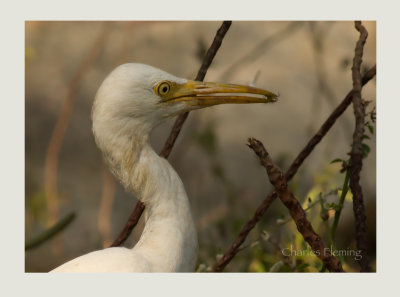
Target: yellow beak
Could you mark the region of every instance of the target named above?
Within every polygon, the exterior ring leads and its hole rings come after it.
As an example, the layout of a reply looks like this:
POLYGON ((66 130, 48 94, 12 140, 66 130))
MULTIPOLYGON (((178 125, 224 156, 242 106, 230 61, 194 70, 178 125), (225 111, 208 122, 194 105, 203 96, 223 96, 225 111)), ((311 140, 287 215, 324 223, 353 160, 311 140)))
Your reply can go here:
POLYGON ((268 103, 277 101, 277 95, 269 91, 253 87, 241 85, 216 83, 192 81, 189 81, 184 84, 176 84, 172 90, 171 94, 163 99, 162 102, 168 103, 179 102, 185 102, 192 107, 197 108, 205 107, 220 104, 227 104, 231 103, 235 104, 254 103, 268 103))

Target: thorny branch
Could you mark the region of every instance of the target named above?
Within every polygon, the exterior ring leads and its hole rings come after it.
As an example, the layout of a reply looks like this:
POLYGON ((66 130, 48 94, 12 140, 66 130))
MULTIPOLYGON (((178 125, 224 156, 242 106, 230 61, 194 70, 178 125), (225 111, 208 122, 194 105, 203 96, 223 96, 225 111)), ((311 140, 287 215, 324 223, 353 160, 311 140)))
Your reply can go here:
POLYGON ((340 261, 332 255, 330 251, 323 242, 321 238, 314 230, 311 224, 307 219, 306 214, 299 201, 294 196, 288 187, 286 179, 281 171, 273 162, 270 156, 261 142, 254 138, 250 138, 248 146, 254 151, 261 161, 261 165, 265 167, 270 181, 273 185, 282 203, 288 208, 291 215, 296 224, 298 230, 302 235, 304 239, 311 247, 314 252, 322 261, 329 271, 334 272, 343 272, 343 271, 340 261))
MULTIPOLYGON (((197 81, 203 81, 207 71, 220 47, 225 36, 231 25, 232 21, 224 21, 221 26, 218 30, 211 45, 203 59, 203 61, 195 79, 197 81)), ((133 212, 130 216, 124 228, 116 240, 112 243, 111 247, 122 245, 129 236, 139 220, 143 212, 145 207, 142 202, 138 201, 133 212)), ((161 157, 168 158, 182 127, 186 120, 188 116, 189 112, 183 114, 178 116, 160 154, 161 157)))
POLYGON ((364 45, 368 35, 367 31, 360 21, 355 21, 355 27, 360 33, 360 37, 356 45, 352 69, 353 87, 353 105, 356 125, 353 136, 353 142, 351 154, 350 181, 350 187, 353 194, 353 209, 355 218, 357 247, 361 252, 362 257, 359 261, 362 272, 367 272, 371 270, 367 253, 368 244, 367 239, 367 231, 365 209, 363 199, 363 194, 360 182, 360 173, 362 166, 362 143, 364 131, 364 122, 365 112, 361 97, 361 91, 362 87, 360 67, 361 67, 364 45))
MULTIPOLYGON (((352 89, 343 100, 330 115, 317 132, 309 141, 293 162, 285 174, 286 181, 288 181, 294 176, 301 165, 334 124, 339 117, 343 114, 352 101, 354 92, 352 89)), ((247 236, 264 214, 276 197, 276 191, 272 191, 263 201, 259 207, 256 210, 252 218, 246 223, 237 237, 229 249, 214 267, 213 272, 222 272, 236 254, 239 248, 247 238, 247 236)), ((362 85, 364 85, 374 77, 376 73, 376 65, 375 65, 365 73, 362 79, 362 85)))

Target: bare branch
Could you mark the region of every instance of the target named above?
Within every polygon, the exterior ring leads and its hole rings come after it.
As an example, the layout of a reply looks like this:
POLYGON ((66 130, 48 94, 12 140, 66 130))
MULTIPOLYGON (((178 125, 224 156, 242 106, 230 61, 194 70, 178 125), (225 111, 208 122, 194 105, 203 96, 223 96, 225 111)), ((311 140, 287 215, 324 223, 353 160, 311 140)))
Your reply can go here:
MULTIPOLYGON (((309 141, 293 162, 285 175, 286 180, 289 181, 294 176, 301 165, 334 124, 339 117, 343 114, 352 101, 353 97, 353 91, 352 89, 338 106, 330 115, 317 132, 309 141)), ((243 243, 247 237, 247 236, 264 214, 276 197, 276 191, 272 191, 263 201, 259 207, 256 210, 252 218, 246 223, 229 249, 219 261, 212 271, 219 272, 223 271, 236 254, 239 248, 243 243)), ((376 73, 376 65, 375 65, 365 73, 362 79, 362 85, 364 85, 374 77, 376 73)))
MULTIPOLYGON (((296 173, 298 169, 314 148, 322 139, 327 133, 337 120, 344 112, 351 103, 353 98, 353 90, 348 93, 344 99, 331 114, 327 119, 322 125, 315 135, 314 135, 292 163, 285 175, 287 180, 291 179, 296 173)), ((376 65, 370 69, 366 72, 362 79, 362 85, 364 85, 370 81, 376 74, 376 65)))
POLYGON ((76 216, 75 213, 70 213, 63 218, 58 222, 34 238, 26 241, 25 247, 25 251, 31 250, 32 249, 51 239, 58 234, 68 226, 74 220, 76 216))
MULTIPOLYGON (((197 81, 203 81, 207 71, 213 60, 216 54, 222 43, 224 37, 231 25, 232 21, 224 21, 221 26, 217 32, 215 37, 203 60, 202 64, 195 79, 197 81)), ((188 116, 189 112, 187 112, 178 116, 176 120, 169 136, 160 154, 159 155, 167 159, 180 132, 182 127, 188 116)))
POLYGON ((288 187, 286 179, 281 171, 273 162, 270 156, 261 142, 254 138, 250 138, 248 146, 255 152, 261 161, 261 165, 265 167, 270 181, 274 186, 281 201, 289 210, 290 214, 295 222, 298 230, 302 235, 304 239, 311 247, 314 252, 322 261, 329 271, 334 272, 343 272, 341 264, 339 260, 331 254, 330 249, 326 247, 321 238, 314 230, 311 224, 307 219, 306 214, 299 201, 294 196, 288 187))
MULTIPOLYGON (((199 81, 203 81, 207 71, 213 60, 222 43, 223 39, 230 27, 232 22, 230 21, 224 21, 221 26, 218 30, 211 45, 203 59, 202 64, 195 79, 195 80, 199 81)), ((138 201, 133 212, 130 216, 123 230, 118 237, 111 246, 118 246, 122 245, 129 236, 139 220, 143 212, 145 207, 142 202, 138 201)), ((168 158, 182 127, 186 120, 188 116, 189 112, 183 114, 178 116, 160 154, 163 158, 168 158)))
POLYGON ((365 209, 362 189, 360 183, 360 174, 362 167, 362 160, 363 156, 362 149, 362 143, 364 131, 364 124, 365 112, 361 97, 361 91, 362 87, 360 67, 361 67, 364 45, 368 35, 367 31, 360 21, 355 21, 355 27, 360 33, 360 37, 356 45, 352 68, 353 88, 353 105, 356 125, 353 136, 353 142, 351 154, 350 179, 350 187, 353 194, 353 210, 355 218, 357 247, 361 252, 362 257, 359 261, 362 272, 367 272, 371 270, 367 253, 368 246, 367 237, 367 231, 365 209))
POLYGON ((110 246, 111 247, 115 247, 120 246, 124 243, 131 233, 133 229, 137 224, 143 212, 145 207, 143 203, 139 201, 138 202, 134 210, 128 219, 123 229, 118 236, 110 246))

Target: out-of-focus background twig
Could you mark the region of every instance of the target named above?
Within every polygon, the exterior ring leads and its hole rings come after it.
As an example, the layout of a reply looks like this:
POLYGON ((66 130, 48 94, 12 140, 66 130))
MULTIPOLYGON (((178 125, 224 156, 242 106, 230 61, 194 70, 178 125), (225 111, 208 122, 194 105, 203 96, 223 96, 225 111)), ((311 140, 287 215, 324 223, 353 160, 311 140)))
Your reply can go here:
MULTIPOLYGON (((352 22, 234 22, 207 74, 207 80, 246 84, 255 80, 255 85, 279 93, 281 98, 276 104, 251 106, 220 106, 193 112, 185 125, 185 132, 178 138, 169 160, 181 177, 190 198, 192 210, 198 229, 200 246, 198 264, 199 270, 210 271, 235 238, 243 225, 272 187, 265 183, 265 175, 245 145, 247 137, 251 135, 262 141, 268 148, 278 166, 285 169, 315 131, 309 125, 318 126, 352 87, 350 65, 358 35, 352 22), (331 99, 334 105, 324 96, 318 96, 320 75, 316 63, 316 51, 310 38, 310 25, 315 35, 323 34, 323 46, 318 54, 323 58, 325 81, 334 95, 331 99), (268 38, 269 45, 256 52, 252 52, 268 38), (230 75, 224 80, 224 73, 230 75)), ((48 228, 48 220, 45 180, 46 154, 54 128, 61 113, 65 91, 100 35, 105 35, 97 56, 79 79, 73 93, 73 104, 62 139, 56 160, 56 191, 58 199, 58 217, 73 212, 77 214, 75 221, 53 238, 26 252, 26 271, 48 271, 67 260, 103 247, 109 235, 115 238, 131 212, 136 201, 116 182, 114 196, 103 175, 102 158, 91 133, 91 106, 97 89, 107 74, 118 65, 125 62, 138 62, 152 65, 181 77, 192 78, 221 22, 107 22, 108 34, 103 33, 105 22, 26 22, 26 193, 25 230, 27 239, 34 238, 48 228), (59 237, 62 248, 60 253, 53 253, 52 242, 59 237), (114 197, 114 201, 101 200, 101 196, 114 197)), ((293 223, 288 222, 283 229, 279 222, 287 217, 287 209, 277 204, 271 206, 269 212, 250 233, 245 243, 249 247, 242 250, 224 271, 318 271, 321 267, 320 260, 314 256, 283 257, 275 247, 302 249, 304 244, 293 223), (257 245, 251 244, 260 238, 264 231, 268 232, 276 245, 262 239, 257 245)), ((352 139, 349 132, 354 130, 351 110, 345 112, 339 125, 334 126, 291 183, 291 189, 304 208, 318 200, 320 196, 343 185, 340 163, 329 164, 335 158, 342 157, 348 152, 352 139)), ((365 141, 370 147, 369 157, 364 159, 361 179, 367 216, 369 252, 373 270, 375 266, 375 219, 376 181, 375 134, 365 141)), ((336 233, 335 247, 342 249, 356 249, 351 194, 347 194, 336 233)), ((319 235, 327 234, 322 216, 333 219, 334 210, 330 205, 339 200, 340 191, 323 199, 327 207, 314 206, 306 213, 319 235)), ((364 49, 362 74, 376 62, 375 22, 362 22, 370 34, 364 49)), ((174 121, 170 121, 156 128, 151 138, 155 150, 160 151, 174 121)), ((375 102, 375 80, 363 87, 363 99, 375 102)), ((346 271, 355 271, 359 268, 352 256, 346 256, 342 262, 346 271)), ((131 246, 137 241, 143 226, 142 218, 126 245, 131 246)))
MULTIPOLYGON (((59 155, 64 137, 73 111, 75 101, 77 97, 76 92, 79 85, 82 81, 83 77, 100 55, 109 28, 106 23, 97 38, 94 42, 89 52, 83 60, 69 82, 67 86, 66 94, 60 112, 59 116, 52 132, 50 140, 47 149, 45 163, 45 181, 44 186, 47 205, 47 210, 48 226, 55 224, 59 218, 59 207, 58 178, 58 171, 59 155)), ((54 241, 53 250, 57 254, 62 253, 62 246, 60 240, 54 241)))

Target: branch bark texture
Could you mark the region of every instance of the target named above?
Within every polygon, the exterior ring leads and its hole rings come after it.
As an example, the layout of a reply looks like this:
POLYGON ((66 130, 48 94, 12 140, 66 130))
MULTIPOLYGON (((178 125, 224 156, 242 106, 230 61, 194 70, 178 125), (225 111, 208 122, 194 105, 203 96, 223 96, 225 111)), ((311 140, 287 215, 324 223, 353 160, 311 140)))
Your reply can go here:
MULTIPOLYGON (((306 158, 310 155, 313 150, 335 123, 336 121, 344 112, 351 103, 353 99, 353 90, 351 90, 342 101, 330 115, 317 132, 308 142, 301 152, 298 155, 289 168, 285 175, 286 180, 289 181, 295 174, 306 158)), ((272 191, 262 202, 255 212, 252 218, 245 224, 229 249, 217 263, 212 270, 215 272, 222 272, 225 268, 237 253, 240 247, 246 239, 250 232, 261 218, 274 200, 277 198, 276 191, 272 191)), ((365 73, 362 79, 362 85, 364 85, 370 81, 376 74, 376 65, 375 65, 365 73)))
POLYGON ((138 202, 134 210, 128 219, 123 229, 115 240, 110 246, 111 247, 116 247, 120 246, 124 243, 131 233, 133 229, 137 224, 143 212, 145 207, 143 203, 139 201, 138 202))
POLYGON ((279 197, 282 202, 288 209, 296 225, 298 230, 302 235, 304 239, 311 247, 313 251, 322 261, 329 271, 334 272, 343 272, 341 264, 339 260, 331 254, 330 249, 326 247, 321 238, 314 230, 311 224, 308 220, 305 212, 301 206, 300 202, 296 199, 288 187, 286 179, 282 172, 273 162, 270 156, 261 142, 254 138, 250 138, 248 146, 254 151, 261 161, 261 165, 265 167, 270 181, 274 186, 279 197))
POLYGON ((362 143, 364 132, 364 124, 365 112, 361 97, 362 82, 361 75, 361 66, 364 46, 369 33, 367 31, 360 21, 355 21, 355 28, 361 33, 356 45, 352 68, 353 90, 353 104, 355 119, 355 129, 353 135, 353 143, 351 153, 350 182, 350 188, 353 194, 353 210, 355 218, 356 233, 357 249, 361 251, 361 258, 359 262, 362 272, 367 272, 371 271, 367 251, 368 247, 366 219, 362 188, 360 184, 360 174, 362 167, 363 150, 362 143))
MULTIPOLYGON (((230 27, 232 22, 230 21, 224 21, 221 26, 218 30, 214 39, 211 45, 203 59, 202 64, 196 76, 195 81, 203 81, 207 71, 213 60, 222 43, 223 39, 230 27)), ((176 120, 169 136, 160 154, 163 158, 168 158, 169 155, 181 130, 182 127, 188 116, 189 112, 187 112, 178 116, 176 120)))

